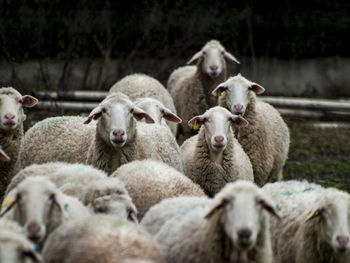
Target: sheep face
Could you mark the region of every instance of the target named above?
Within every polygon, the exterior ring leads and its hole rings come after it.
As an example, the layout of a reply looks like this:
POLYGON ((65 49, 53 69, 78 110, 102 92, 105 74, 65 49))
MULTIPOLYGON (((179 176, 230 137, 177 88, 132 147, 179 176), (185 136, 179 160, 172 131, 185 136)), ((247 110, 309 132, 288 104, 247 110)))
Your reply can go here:
POLYGON ((146 113, 142 110, 134 105, 127 96, 121 93, 115 93, 110 95, 97 106, 90 114, 85 124, 89 123, 93 119, 99 119, 97 126, 97 132, 106 143, 111 146, 116 148, 118 147, 122 147, 135 136, 136 124, 133 118, 140 120, 145 118, 146 122, 153 123, 153 119, 146 113))
POLYGON ((205 136, 206 142, 210 149, 216 152, 222 151, 226 148, 228 135, 232 133, 231 126, 232 124, 240 126, 244 126, 248 124, 246 120, 236 115, 231 114, 229 111, 221 107, 217 106, 212 108, 207 111, 202 115, 197 116, 191 119, 188 124, 192 127, 196 125, 203 125, 202 129, 205 129, 205 136))
POLYGON ((29 95, 22 96, 19 92, 12 88, 0 88, 0 130, 7 131, 15 130, 25 119, 25 116, 23 111, 23 107, 33 107, 38 101, 37 99, 29 95))
POLYGON ((13 200, 9 206, 5 207, 2 215, 6 214, 8 212, 14 212, 11 217, 21 225, 23 226, 28 238, 34 242, 39 242, 43 240, 46 234, 47 228, 52 221, 58 222, 60 217, 62 221, 68 205, 63 202, 63 194, 57 189, 55 185, 46 178, 37 176, 38 177, 31 177, 26 179, 10 192, 7 198, 13 197, 13 200))
POLYGON ((233 55, 226 51, 222 45, 217 41, 213 40, 210 41, 198 52, 188 61, 188 64, 198 60, 199 66, 201 67, 201 71, 212 78, 215 78, 222 74, 226 69, 225 58, 231 61, 235 62, 239 64, 239 62, 233 55))
POLYGON ((235 114, 244 116, 246 110, 249 103, 249 92, 253 91, 257 94, 263 93, 265 89, 259 85, 253 82, 251 82, 239 74, 237 76, 231 77, 225 82, 219 85, 212 93, 214 95, 219 95, 223 92, 226 92, 226 104, 230 111, 235 114))
POLYGON ((116 216, 119 218, 129 220, 133 222, 138 223, 137 216, 137 211, 135 206, 129 197, 124 195, 108 195, 106 196, 102 196, 94 199, 90 205, 95 213, 111 214, 116 216))
POLYGON ((336 195, 332 195, 332 200, 330 200, 323 205, 315 209, 309 214, 307 219, 307 223, 314 225, 315 223, 320 228, 318 232, 321 234, 321 239, 330 245, 336 253, 348 253, 350 249, 350 235, 349 231, 350 227, 350 198, 348 194, 340 192, 339 191, 336 195), (313 221, 318 219, 318 222, 313 221))
POLYGON ((155 99, 151 98, 139 98, 135 101, 135 105, 147 113, 157 124, 161 124, 163 118, 164 119, 173 122, 177 123, 181 123, 182 121, 176 114, 172 113, 170 109, 166 108, 161 102, 155 99))
POLYGON ((0 231, 0 262, 13 263, 38 263, 43 261, 40 256, 35 250, 33 244, 26 240, 24 236, 19 235, 19 234, 8 231, 0 231))
POLYGON ((267 211, 273 215, 279 217, 273 203, 254 183, 247 181, 237 181, 234 183, 229 183, 218 193, 214 199, 214 204, 210 211, 206 216, 206 218, 210 218, 214 213, 220 213, 220 221, 227 235, 231 239, 234 248, 239 251, 246 251, 255 246, 261 227, 265 215, 263 211, 267 211))

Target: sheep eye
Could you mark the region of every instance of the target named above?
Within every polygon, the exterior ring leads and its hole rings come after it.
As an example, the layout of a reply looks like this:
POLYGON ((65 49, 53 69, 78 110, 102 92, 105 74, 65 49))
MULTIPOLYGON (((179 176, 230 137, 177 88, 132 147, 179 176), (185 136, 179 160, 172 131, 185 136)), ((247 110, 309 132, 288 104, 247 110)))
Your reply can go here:
POLYGON ((106 211, 104 208, 100 207, 98 208, 96 208, 95 211, 97 213, 105 213, 106 211))
POLYGON ((21 98, 18 102, 18 103, 23 104, 23 100, 21 98))
POLYGON ((104 107, 102 110, 102 113, 106 113, 106 109, 104 107))
POLYGON ((134 111, 133 107, 131 110, 130 108, 130 110, 131 115, 134 111))
POLYGON ((204 55, 208 54, 204 51, 201 53, 204 55))

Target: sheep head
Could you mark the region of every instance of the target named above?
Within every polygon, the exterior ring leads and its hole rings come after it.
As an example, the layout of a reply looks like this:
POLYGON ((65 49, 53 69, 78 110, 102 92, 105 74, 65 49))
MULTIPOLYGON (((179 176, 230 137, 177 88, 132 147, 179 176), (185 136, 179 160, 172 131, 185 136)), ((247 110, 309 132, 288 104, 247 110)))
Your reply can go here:
POLYGON ((22 96, 18 91, 13 88, 9 87, 0 88, 0 130, 7 131, 13 131, 25 120, 25 116, 23 111, 23 107, 32 107, 37 104, 38 100, 30 95, 26 95, 22 96))
POLYGON ((93 109, 88 118, 84 123, 86 124, 90 123, 93 119, 98 120, 97 128, 97 132, 107 144, 113 147, 122 147, 135 136, 136 125, 134 118, 138 120, 145 118, 147 123, 154 123, 154 120, 146 113, 138 107, 133 104, 127 96, 119 92, 118 93, 114 93, 108 96, 94 109, 93 109))
POLYGON ((256 83, 250 81, 245 78, 239 73, 237 76, 231 77, 226 81, 217 86, 212 92, 213 96, 214 95, 220 96, 224 91, 226 94, 226 104, 230 111, 235 114, 244 116, 246 110, 249 103, 249 92, 254 92, 257 94, 262 94, 265 90, 263 87, 256 83))
POLYGON ((205 46, 190 59, 187 63, 188 65, 198 60, 198 64, 201 68, 201 71, 205 74, 213 78, 215 78, 222 74, 224 70, 226 75, 226 68, 225 59, 239 64, 240 63, 233 55, 226 51, 222 45, 216 40, 212 40, 207 42, 205 46))

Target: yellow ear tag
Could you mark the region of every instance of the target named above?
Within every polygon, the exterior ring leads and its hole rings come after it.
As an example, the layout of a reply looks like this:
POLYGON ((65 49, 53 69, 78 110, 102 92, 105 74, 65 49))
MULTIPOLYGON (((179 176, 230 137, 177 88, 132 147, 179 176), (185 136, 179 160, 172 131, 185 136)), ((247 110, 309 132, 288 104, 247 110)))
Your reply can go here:
POLYGON ((313 215, 312 217, 314 217, 318 215, 320 213, 318 212, 320 211, 316 210, 313 215))
POLYGON ((4 201, 2 205, 2 207, 7 207, 11 205, 14 201, 11 197, 7 197, 4 201))
POLYGON ((194 130, 198 130, 199 128, 199 123, 198 125, 197 120, 195 120, 194 123, 193 128, 194 130))
POLYGON ((217 96, 221 96, 221 89, 220 87, 217 91, 217 96))

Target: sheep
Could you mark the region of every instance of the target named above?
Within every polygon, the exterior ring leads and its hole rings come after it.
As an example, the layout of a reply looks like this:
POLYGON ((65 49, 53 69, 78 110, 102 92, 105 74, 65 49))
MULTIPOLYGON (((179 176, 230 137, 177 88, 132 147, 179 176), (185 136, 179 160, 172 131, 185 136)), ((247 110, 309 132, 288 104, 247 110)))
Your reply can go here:
MULTIPOLYGON (((135 100, 135 105, 144 111, 152 117, 156 124, 162 125, 170 128, 167 123, 171 122, 180 123, 182 122, 181 118, 179 118, 176 114, 172 113, 170 109, 166 108, 161 102, 155 99, 151 98, 139 98, 135 100)), ((175 136, 176 134, 173 130, 170 131, 172 131, 175 136)))
POLYGON ((248 157, 245 153, 240 145, 235 138, 232 130, 231 125, 242 126, 247 125, 247 121, 243 118, 232 114, 227 110, 221 107, 217 106, 208 110, 202 115, 194 117, 188 122, 189 126, 197 128, 202 125, 198 134, 190 138, 184 142, 181 148, 185 162, 186 174, 189 178, 202 187, 207 195, 214 196, 226 183, 241 179, 254 181, 254 177, 252 167, 248 157))
POLYGON ((159 161, 147 160, 140 161, 134 161, 122 166, 111 175, 111 177, 116 177, 125 183, 124 184, 139 212, 139 219, 141 220, 144 214, 155 204, 166 198, 184 195, 199 196, 204 196, 204 193, 199 186, 194 183, 184 175, 173 168, 159 161))
POLYGON ((157 234, 157 233, 166 222, 176 216, 181 216, 185 215, 190 211, 198 207, 201 209, 203 207, 209 207, 208 203, 210 199, 204 196, 181 196, 177 197, 164 199, 160 202, 151 207, 146 213, 143 218, 140 224, 147 232, 153 236, 157 234))
POLYGON ((151 125, 143 123, 137 123, 135 119, 140 120, 144 118, 150 123, 154 122, 150 116, 132 103, 128 97, 122 93, 116 92, 106 97, 90 114, 86 120, 80 117, 61 117, 54 119, 49 119, 39 122, 26 133, 20 154, 19 168, 23 168, 31 164, 58 161, 73 163, 77 162, 90 164, 104 171, 109 174, 116 170, 119 166, 132 160, 150 158, 164 161, 175 167, 180 171, 184 171, 184 164, 180 149, 174 137, 169 133, 169 129, 161 125, 151 125), (97 120, 97 125, 93 124, 91 128, 86 128, 88 125, 93 119, 97 120))
POLYGON ((271 225, 273 244, 273 248, 276 262, 285 263, 293 262, 298 263, 317 263, 321 262, 338 263, 350 262, 350 220, 349 216, 350 212, 350 194, 333 188, 325 188, 312 184, 308 186, 305 182, 306 187, 301 187, 302 191, 298 191, 286 195, 282 191, 280 195, 275 194, 279 191, 280 185, 270 184, 267 189, 263 189, 268 193, 274 193, 276 201, 278 202, 279 212, 282 218, 279 222, 272 220, 271 225))
POLYGON ((43 263, 42 258, 36 250, 34 244, 27 239, 23 230, 18 224, 12 221, 4 219, 0 219, 0 262, 7 263, 43 263))
POLYGON ((43 250, 43 257, 46 263, 74 263, 78 262, 91 263, 111 263, 118 262, 122 263, 133 262, 140 262, 159 263, 163 262, 163 258, 153 240, 136 225, 112 216, 95 215, 85 219, 67 223, 61 226, 52 233, 48 239, 43 250))
POLYGON ((38 177, 29 177, 24 180, 14 189, 8 194, 2 206, 2 211, 0 217, 5 216, 6 219, 10 219, 19 223, 24 229, 28 238, 35 243, 37 243, 41 246, 49 234, 56 228, 65 221, 86 217, 90 215, 89 211, 78 199, 64 194, 48 179, 39 175, 38 177))
MULTIPOLYGON (((190 262, 194 263, 199 262, 239 262, 272 263, 273 259, 269 226, 269 217, 266 211, 279 219, 279 214, 275 208, 273 201, 268 198, 262 190, 253 183, 248 181, 240 180, 233 183, 229 183, 211 200, 209 200, 207 206, 196 206, 192 209, 185 210, 185 213, 179 214, 176 208, 174 217, 165 222, 165 223, 154 237, 159 244, 160 249, 166 257, 166 262, 190 262)), ((167 206, 165 201, 162 205, 165 210, 172 210, 171 206, 167 206)), ((189 206, 190 202, 184 205, 189 206)))
MULTIPOLYGON (((217 40, 211 40, 205 44, 205 46, 190 59, 186 64, 190 64, 197 61, 197 65, 181 67, 172 72, 168 80, 167 87, 174 100, 176 109, 178 110, 179 115, 182 119, 187 121, 192 117, 200 114, 206 110, 216 105, 216 101, 209 93, 220 83, 226 80, 226 66, 225 59, 239 64, 239 62, 233 55, 226 51, 222 45, 217 40)), ((189 137, 193 133, 183 122, 179 127, 185 138, 189 137)))
MULTIPOLYGON (((163 104, 167 109, 170 109, 171 113, 176 114, 176 109, 174 105, 173 98, 165 87, 156 79, 145 74, 136 73, 127 76, 123 78, 113 85, 110 89, 109 94, 117 92, 121 92, 128 96, 132 101, 136 101, 139 98, 152 98, 157 100, 163 104)), ((170 114, 165 114, 164 116, 173 134, 176 136, 177 130, 177 121, 174 121, 170 114)))
POLYGON ((117 178, 108 178, 106 173, 91 166, 80 164, 72 164, 60 162, 53 162, 37 165, 32 165, 27 167, 22 170, 13 178, 6 191, 6 195, 13 190, 20 182, 29 177, 36 176, 44 176, 49 179, 66 194, 77 197, 82 203, 90 208, 96 213, 104 213, 117 215, 122 218, 137 222, 137 210, 135 206, 132 202, 123 182, 122 182, 117 178))
POLYGON ((23 123, 27 116, 24 114, 23 107, 32 107, 37 104, 38 100, 32 96, 28 95, 22 95, 15 89, 11 87, 0 87, 0 144, 4 152, 6 152, 10 160, 5 157, 0 159, 0 201, 2 198, 5 190, 8 183, 11 179, 13 175, 19 152, 23 135, 23 123))
POLYGON ((2 150, 2 146, 0 144, 0 160, 5 161, 10 161, 10 157, 2 150))
POLYGON ((270 105, 264 102, 256 100, 256 94, 260 94, 264 92, 264 88, 258 84, 250 81, 245 78, 240 74, 229 78, 226 82, 222 83, 215 88, 212 93, 218 95, 223 95, 219 97, 219 106, 225 107, 233 113, 244 116, 249 123, 249 126, 240 128, 238 134, 237 139, 249 157, 253 167, 254 173, 254 180, 260 186, 269 181, 273 181, 282 180, 283 174, 283 167, 288 155, 290 139, 288 128, 277 110, 270 105))

